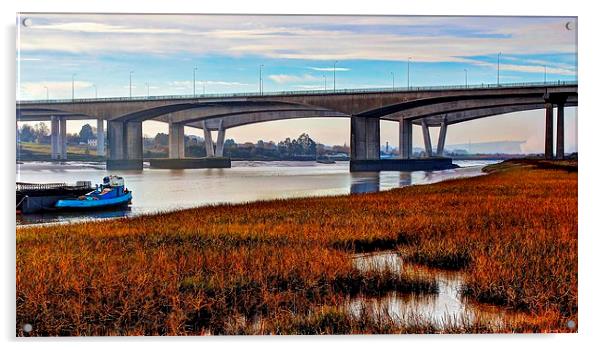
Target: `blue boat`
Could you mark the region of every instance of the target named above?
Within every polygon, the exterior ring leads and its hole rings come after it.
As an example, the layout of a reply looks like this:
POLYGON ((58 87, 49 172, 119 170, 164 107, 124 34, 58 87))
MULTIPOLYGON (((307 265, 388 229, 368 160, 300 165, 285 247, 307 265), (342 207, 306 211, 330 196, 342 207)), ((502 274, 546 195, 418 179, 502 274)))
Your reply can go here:
POLYGON ((132 192, 125 188, 124 181, 122 177, 112 175, 103 178, 103 184, 97 186, 95 190, 79 197, 70 199, 62 199, 57 201, 54 208, 61 209, 94 210, 122 206, 126 206, 131 202, 132 196, 132 192))

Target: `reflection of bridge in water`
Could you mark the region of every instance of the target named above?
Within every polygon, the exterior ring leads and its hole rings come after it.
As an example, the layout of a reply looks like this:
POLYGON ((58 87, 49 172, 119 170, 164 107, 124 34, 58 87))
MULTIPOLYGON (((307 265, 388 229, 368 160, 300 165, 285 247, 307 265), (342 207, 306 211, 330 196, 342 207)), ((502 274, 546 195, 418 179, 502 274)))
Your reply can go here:
POLYGON ((226 130, 238 126, 277 120, 319 117, 351 118, 351 170, 355 164, 373 164, 375 168, 399 166, 394 161, 380 160, 380 120, 398 121, 399 125, 400 163, 408 164, 412 150, 412 124, 421 126, 427 155, 435 161, 442 155, 448 126, 475 119, 521 111, 545 109, 545 158, 553 159, 553 109, 557 109, 557 131, 556 158, 564 158, 564 107, 577 105, 577 82, 559 82, 443 87, 425 87, 405 89, 341 90, 334 92, 314 91, 282 92, 263 95, 254 93, 222 95, 141 97, 35 101, 17 101, 17 122, 49 120, 51 124, 51 146, 53 159, 66 159, 66 120, 97 119, 98 155, 105 155, 104 121, 107 120, 108 144, 107 166, 142 169, 142 122, 146 120, 162 121, 169 124, 169 159, 184 159, 184 126, 203 129, 208 157, 222 157, 226 130), (429 127, 439 127, 441 131, 434 151, 431 143, 429 127), (217 141, 213 143, 211 131, 217 131, 217 141))

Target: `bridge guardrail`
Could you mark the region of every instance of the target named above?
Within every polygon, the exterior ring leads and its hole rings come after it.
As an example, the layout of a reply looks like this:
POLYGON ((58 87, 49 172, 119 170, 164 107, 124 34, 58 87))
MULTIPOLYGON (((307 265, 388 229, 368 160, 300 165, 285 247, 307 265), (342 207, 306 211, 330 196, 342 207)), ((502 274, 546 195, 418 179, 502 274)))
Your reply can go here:
POLYGON ((394 88, 345 89, 337 89, 336 91, 329 89, 323 90, 303 90, 281 91, 266 93, 252 92, 234 93, 174 95, 148 96, 95 98, 67 99, 35 100, 25 100, 17 101, 17 104, 36 104, 59 103, 104 102, 137 101, 155 101, 179 99, 200 99, 223 98, 250 97, 272 97, 302 95, 331 95, 359 93, 397 92, 414 91, 428 91, 448 89, 463 90, 501 88, 532 87, 551 87, 571 85, 577 85, 578 81, 557 81, 553 82, 535 82, 492 84, 454 85, 404 87, 394 88))

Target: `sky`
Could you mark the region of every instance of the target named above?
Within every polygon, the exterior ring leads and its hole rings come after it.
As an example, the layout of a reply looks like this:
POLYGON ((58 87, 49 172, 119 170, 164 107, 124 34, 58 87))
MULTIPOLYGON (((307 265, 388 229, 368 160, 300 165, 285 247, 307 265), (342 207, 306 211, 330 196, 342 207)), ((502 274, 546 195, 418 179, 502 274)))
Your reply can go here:
MULTIPOLYGON (((264 91, 312 90, 333 89, 335 68, 337 89, 433 86, 496 83, 498 55, 500 62, 500 83, 509 83, 577 80, 577 19, 572 17, 455 17, 395 16, 295 16, 68 14, 20 14, 17 19, 18 100, 71 98, 73 82, 75 98, 129 96, 130 82, 133 96, 193 94, 193 74, 197 94, 210 93, 258 92, 261 65, 264 91)), ((544 111, 529 111, 487 118, 449 126, 447 144, 499 141, 525 141, 523 152, 541 152, 543 148, 544 111)), ((227 136, 239 142, 262 140, 280 140, 307 132, 317 141, 327 144, 349 143, 349 119, 312 118, 264 123, 230 129, 227 136)), ((576 108, 567 108, 565 119, 567 151, 575 150, 576 128, 576 108)), ((381 122, 381 144, 398 145, 398 126, 392 122, 381 122)), ((143 124, 143 133, 167 132, 167 124, 149 121, 143 124)), ((68 132, 76 132, 85 122, 69 121, 68 132)), ((419 148, 423 143, 416 128, 414 145, 419 148)), ((198 129, 186 128, 186 134, 202 135, 198 129)), ((437 130, 433 128, 432 137, 436 138, 437 130)))

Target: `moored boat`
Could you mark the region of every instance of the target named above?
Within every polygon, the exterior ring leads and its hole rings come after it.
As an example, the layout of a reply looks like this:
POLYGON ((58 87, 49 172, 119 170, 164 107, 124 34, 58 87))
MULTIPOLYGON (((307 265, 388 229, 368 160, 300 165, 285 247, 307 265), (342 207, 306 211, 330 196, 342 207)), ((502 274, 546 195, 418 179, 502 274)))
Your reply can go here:
POLYGON ((94 189, 89 181, 78 181, 74 184, 58 183, 30 183, 16 182, 16 210, 17 214, 29 214, 41 212, 51 211, 55 210, 55 205, 58 200, 71 198, 80 196, 88 193, 94 189))
POLYGON ((126 206, 131 202, 132 196, 132 192, 125 187, 123 178, 118 176, 111 175, 103 178, 103 184, 99 185, 95 190, 79 197, 70 199, 61 199, 54 205, 58 209, 94 210, 112 207, 126 206))

